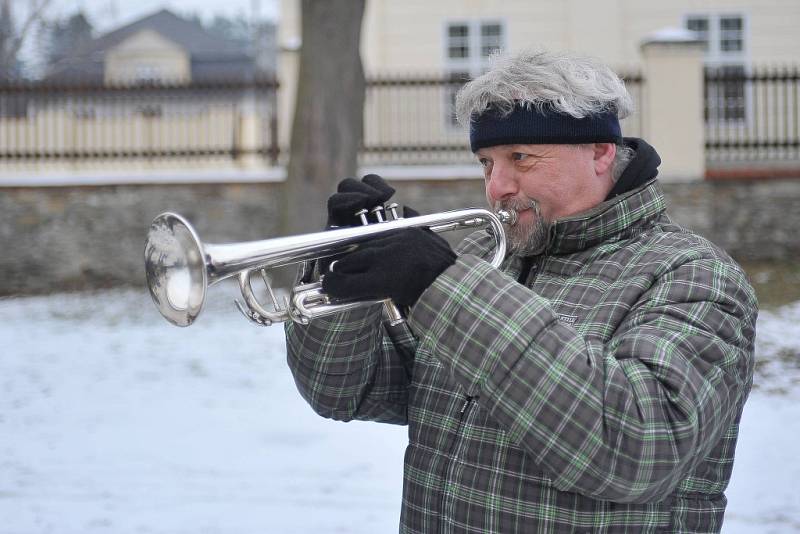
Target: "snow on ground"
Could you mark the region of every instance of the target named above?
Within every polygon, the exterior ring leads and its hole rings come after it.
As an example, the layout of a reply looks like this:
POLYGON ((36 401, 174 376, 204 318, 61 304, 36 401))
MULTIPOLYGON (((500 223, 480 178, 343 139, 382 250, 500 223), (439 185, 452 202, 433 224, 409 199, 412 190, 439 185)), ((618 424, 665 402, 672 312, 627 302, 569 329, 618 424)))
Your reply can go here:
MULTIPOLYGON (((332 533, 372 534, 398 531, 405 428, 367 423, 337 423, 317 417, 298 395, 286 366, 282 327, 252 327, 225 301, 226 292, 214 289, 211 302, 195 326, 181 330, 162 321, 146 294, 129 291, 0 300, 0 534, 157 533, 169 534, 332 533)), ((725 528, 725 534, 800 532, 800 498, 794 488, 800 476, 800 460, 796 455, 800 424, 800 307, 799 303, 760 316, 758 380, 744 415, 725 528)))

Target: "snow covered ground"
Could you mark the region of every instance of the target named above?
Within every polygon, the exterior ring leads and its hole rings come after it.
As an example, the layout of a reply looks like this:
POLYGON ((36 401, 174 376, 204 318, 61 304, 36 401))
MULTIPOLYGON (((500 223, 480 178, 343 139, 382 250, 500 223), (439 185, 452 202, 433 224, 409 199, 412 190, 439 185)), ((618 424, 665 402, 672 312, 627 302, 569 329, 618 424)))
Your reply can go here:
MULTIPOLYGON (((315 416, 296 392, 286 365, 281 326, 260 329, 245 322, 225 299, 230 293, 214 289, 210 306, 192 328, 178 329, 162 321, 146 294, 129 291, 0 300, 0 534, 77 533, 229 533, 381 533, 398 531, 405 428, 365 423, 335 423, 315 416)), ((759 325, 759 363, 757 385, 745 410, 724 533, 787 533, 800 531, 800 498, 795 488, 800 476, 799 442, 800 432, 800 302, 771 313, 762 313, 759 325)))

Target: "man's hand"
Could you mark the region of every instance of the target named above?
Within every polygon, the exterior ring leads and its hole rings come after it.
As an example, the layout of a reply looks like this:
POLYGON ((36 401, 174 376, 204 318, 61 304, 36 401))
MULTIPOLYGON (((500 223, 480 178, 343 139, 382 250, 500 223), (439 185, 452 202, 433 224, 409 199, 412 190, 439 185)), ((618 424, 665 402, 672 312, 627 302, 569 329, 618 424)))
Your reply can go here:
MULTIPOLYGON (((338 183, 337 190, 328 200, 328 218, 326 229, 345 227, 362 226, 361 218, 355 214, 364 209, 369 210, 388 201, 396 191, 378 175, 374 174, 365 175, 360 181, 353 178, 347 178, 338 183)), ((318 263, 319 273, 324 274, 328 271, 330 263, 336 260, 337 255, 319 259, 318 263)), ((416 211, 404 205, 403 210, 403 217, 407 218, 419 215, 416 211)))
POLYGON ((420 296, 446 268, 454 264, 456 255, 445 240, 428 229, 410 228, 390 233, 361 244, 358 249, 338 259, 333 267, 325 276, 322 283, 323 291, 335 299, 360 300, 391 298, 397 305, 412 306, 420 296))
POLYGON ((351 178, 347 178, 338 184, 337 192, 328 199, 328 228, 339 227, 360 226, 362 222, 356 213, 363 209, 371 209, 378 205, 382 205, 391 198, 396 190, 390 186, 379 176, 375 174, 370 174, 363 177, 361 181, 351 178))

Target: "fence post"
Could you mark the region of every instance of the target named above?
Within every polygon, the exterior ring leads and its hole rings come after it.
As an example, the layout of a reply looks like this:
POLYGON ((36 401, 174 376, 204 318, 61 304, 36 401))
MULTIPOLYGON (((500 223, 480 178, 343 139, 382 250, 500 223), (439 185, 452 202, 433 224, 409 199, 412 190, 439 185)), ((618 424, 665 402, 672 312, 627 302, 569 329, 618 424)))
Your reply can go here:
POLYGON ((246 89, 239 104, 235 127, 234 156, 241 168, 250 169, 256 168, 261 163, 259 153, 259 119, 256 108, 256 90, 254 86, 246 89))
POLYGON ((278 111, 278 142, 281 150, 289 148, 294 115, 298 73, 299 69, 299 50, 302 45, 300 0, 280 0, 281 20, 278 26, 278 54, 277 63, 279 88, 277 97, 278 111))
POLYGON ((645 39, 641 44, 645 82, 641 106, 644 118, 642 136, 656 148, 662 159, 659 175, 663 181, 685 181, 702 180, 705 175, 705 150, 703 74, 704 48, 691 31, 678 29, 666 29, 655 33, 645 39))

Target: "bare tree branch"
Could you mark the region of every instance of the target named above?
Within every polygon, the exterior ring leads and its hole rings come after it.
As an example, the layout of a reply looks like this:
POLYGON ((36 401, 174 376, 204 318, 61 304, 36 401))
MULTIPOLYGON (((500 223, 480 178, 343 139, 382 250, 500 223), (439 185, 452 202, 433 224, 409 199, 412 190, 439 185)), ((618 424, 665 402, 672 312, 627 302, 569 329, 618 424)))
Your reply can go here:
POLYGON ((4 42, 0 42, 0 68, 5 69, 10 69, 14 64, 21 49, 35 24, 42 20, 44 14, 51 5, 52 0, 31 0, 29 3, 29 11, 25 19, 17 31, 13 26, 13 17, 12 0, 3 0, 3 11, 11 20, 7 21, 8 28, 13 31, 13 35, 4 35, 0 36, 4 42))
POLYGON ((21 47, 22 43, 34 24, 42 19, 44 13, 53 1, 51 0, 35 0, 31 2, 31 10, 18 33, 19 47, 21 47))

